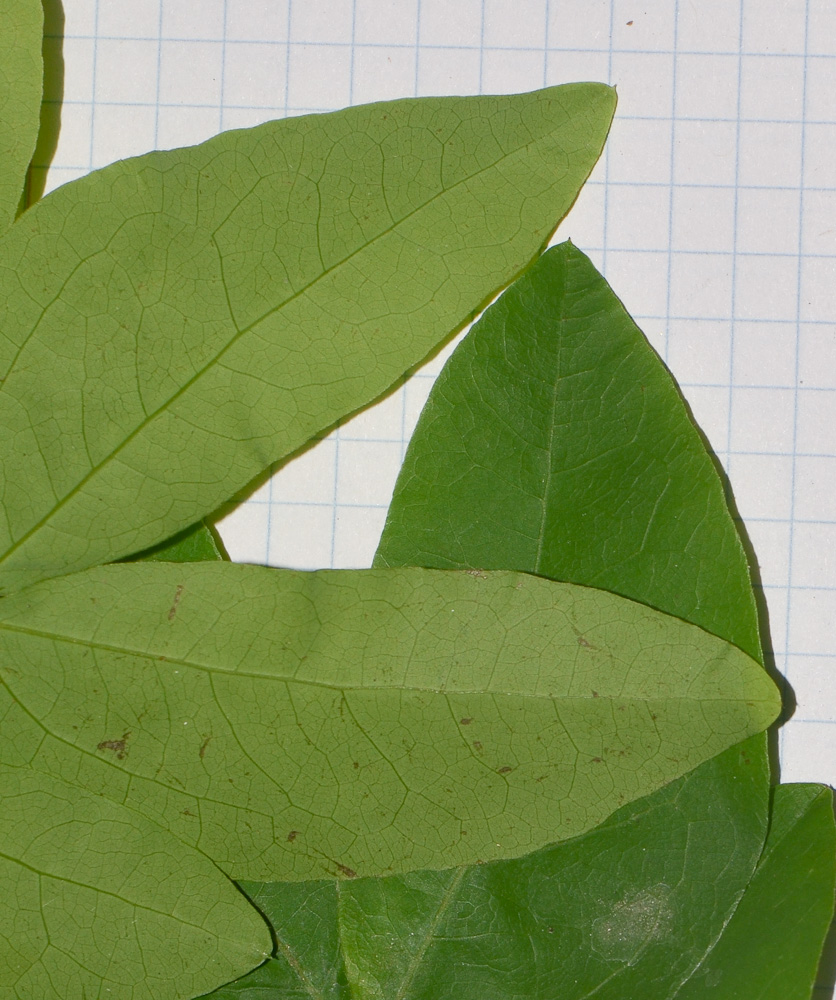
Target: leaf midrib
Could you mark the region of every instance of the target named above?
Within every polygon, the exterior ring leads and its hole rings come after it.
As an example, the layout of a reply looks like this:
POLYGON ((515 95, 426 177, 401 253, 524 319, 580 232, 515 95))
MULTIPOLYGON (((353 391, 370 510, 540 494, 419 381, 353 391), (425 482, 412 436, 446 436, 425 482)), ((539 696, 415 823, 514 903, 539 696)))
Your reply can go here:
MULTIPOLYGON (((223 357, 245 336, 260 324, 275 315, 306 293, 318 283, 378 242, 391 234, 400 226, 435 202, 448 196, 459 187, 472 182, 483 174, 496 169, 497 165, 519 157, 525 150, 543 141, 548 133, 523 145, 486 167, 474 172, 421 204, 366 243, 332 265, 274 308, 268 310, 245 327, 237 329, 234 314, 230 313, 230 320, 237 331, 226 345, 163 404, 146 417, 117 447, 95 466, 34 525, 9 547, 0 557, 0 567, 37 532, 55 516, 104 468, 112 461, 161 414, 169 409, 210 370, 220 363, 223 357)), ((223 273, 223 257, 218 253, 220 269, 223 273)), ((214 229, 210 240, 217 250, 214 229)), ((223 284, 228 303, 228 290, 224 281, 223 284)))

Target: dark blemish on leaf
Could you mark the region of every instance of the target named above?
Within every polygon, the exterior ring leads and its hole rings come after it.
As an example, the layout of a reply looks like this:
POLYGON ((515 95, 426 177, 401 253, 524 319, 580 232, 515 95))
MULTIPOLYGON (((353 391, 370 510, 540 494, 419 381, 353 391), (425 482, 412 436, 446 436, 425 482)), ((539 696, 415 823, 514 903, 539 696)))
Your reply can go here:
POLYGON ((497 774, 504 774, 509 773, 514 769, 510 766, 504 766, 497 769, 497 774))
POLYGON ((577 644, 585 648, 594 648, 586 639, 583 635, 577 635, 577 644))
POLYGON ((554 928, 550 926, 547 929, 547 933, 552 934, 554 933, 554 928))
POLYGON ((97 745, 97 750, 108 750, 112 751, 117 759, 122 760, 126 758, 127 754, 127 741, 132 732, 128 731, 123 734, 121 738, 117 740, 104 740, 97 745))
POLYGON ((354 761, 352 765, 354 769, 359 769, 359 763, 360 762, 354 761))
POLYGON ((336 863, 336 866, 340 872, 348 878, 356 878, 358 873, 349 867, 339 863, 336 863))
POLYGON ((535 783, 539 783, 545 780, 549 776, 547 775, 543 775, 535 779, 535 783))
POLYGON ((200 759, 204 759, 208 745, 212 739, 211 735, 206 736, 199 750, 199 755, 200 759))
POLYGON ((192 817, 196 818, 196 814, 192 813, 189 809, 185 809, 182 814, 186 816, 192 817))
POLYGON ((478 741, 473 741, 472 745, 477 751, 481 751, 483 746, 481 742, 477 740, 478 741))
POLYGON ((291 830, 288 834, 286 838, 288 842, 293 842, 299 834, 300 831, 295 830, 291 830))
POLYGON ((460 725, 464 725, 462 726, 468 725, 472 723, 473 719, 472 717, 469 717, 465 718, 461 718, 460 721, 460 725))
POLYGON ((598 692, 594 690, 593 689, 591 693, 593 698, 598 698, 600 697, 598 692))
POLYGON ((604 760, 600 757, 593 757, 592 760, 593 763, 600 763, 604 760))
POLYGON ((184 589, 183 585, 178 585, 175 592, 172 605, 168 612, 168 620, 171 621, 175 618, 177 612, 177 608, 181 598, 184 589))

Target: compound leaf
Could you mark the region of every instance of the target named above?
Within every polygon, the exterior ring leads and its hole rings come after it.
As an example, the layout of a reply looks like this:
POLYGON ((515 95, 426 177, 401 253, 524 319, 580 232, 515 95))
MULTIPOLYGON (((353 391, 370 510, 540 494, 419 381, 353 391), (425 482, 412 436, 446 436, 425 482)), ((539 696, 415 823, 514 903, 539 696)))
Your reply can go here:
POLYGON ((0 524, 0 590, 146 550, 207 515, 269 465, 299 448, 315 434, 386 391, 529 262, 564 215, 600 153, 614 108, 614 90, 601 84, 572 84, 523 95, 405 100, 350 108, 335 114, 297 117, 220 135, 201 145, 122 161, 60 188, 27 212, 0 242, 0 476, 5 517, 0 524))
POLYGON ((39 130, 43 79, 42 41, 43 11, 41 0, 3 0, 0 4, 0 235, 12 224, 19 208, 29 165, 34 152, 39 130))
MULTIPOLYGON (((192 996, 239 976, 271 954, 270 932, 261 915, 207 858, 133 810, 27 766, 0 765, 3 840, 0 868, 0 996, 5 1000, 34 997, 44 1000, 80 1000, 84 997, 130 997, 134 1000, 159 1000, 192 996)), ((5 704, 4 721, 22 734, 14 705, 5 704)))
POLYGON ((210 856, 232 877, 285 879, 383 874, 513 856, 590 829, 623 803, 639 798, 770 723, 779 710, 777 691, 759 665, 733 646, 684 622, 608 593, 514 573, 476 573, 407 569, 305 573, 223 563, 137 562, 95 569, 35 585, 0 601, 0 675, 10 693, 43 730, 27 762, 141 810, 210 856))

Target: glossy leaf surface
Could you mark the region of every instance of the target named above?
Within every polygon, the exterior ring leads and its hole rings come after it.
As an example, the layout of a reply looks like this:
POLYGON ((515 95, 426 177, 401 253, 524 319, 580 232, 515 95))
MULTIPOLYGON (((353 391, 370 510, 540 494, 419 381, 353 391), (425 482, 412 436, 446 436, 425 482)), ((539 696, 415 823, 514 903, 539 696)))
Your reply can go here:
MULTIPOLYGON (((194 995, 243 974, 271 952, 269 927, 231 882, 205 857, 133 810, 28 767, 0 765, 3 841, 0 870, 0 996, 5 1000, 80 1000, 85 997, 130 997, 134 1000, 157 1000, 194 995)), ((0 688, 0 711, 7 740, 13 728, 19 740, 23 732, 17 708, 0 688)))
POLYGON ((275 928, 280 943, 275 959, 240 981, 213 994, 214 1000, 304 996, 310 997, 417 1000, 482 1000, 486 997, 513 997, 525 1000, 581 1000, 592 995, 603 1000, 668 1000, 710 950, 754 869, 766 832, 768 775, 760 736, 730 750, 640 802, 623 807, 593 832, 518 859, 445 871, 422 871, 400 876, 338 883, 263 886, 253 896, 275 928), (339 986, 342 975, 349 979, 351 992, 339 986))
POLYGON ((293 452, 315 434, 386 391, 404 371, 420 361, 530 261, 566 212, 598 156, 614 109, 614 90, 599 84, 573 84, 515 96, 405 100, 350 108, 334 114, 297 117, 223 134, 201 145, 122 161, 58 189, 28 211, 0 242, 0 475, 5 518, 0 523, 0 591, 124 556, 155 545, 210 513, 271 463, 293 452))
POLYGON ((701 1000, 709 996, 714 1000, 810 1000, 822 946, 833 913, 836 872, 836 840, 831 789, 816 785, 787 784, 775 787, 767 840, 759 866, 741 902, 715 948, 681 992, 676 994, 676 1000, 701 1000))
POLYGON ((0 5, 0 236, 15 219, 23 194, 27 171, 35 148, 39 129, 43 76, 42 46, 43 12, 41 0, 1 0, 0 5))
POLYGON ((765 726, 778 714, 777 690, 758 665, 734 647, 687 623, 610 594, 515 573, 455 573, 416 569, 304 573, 222 563, 175 564, 140 562, 96 569, 34 586, 0 601, 0 678, 44 733, 29 758, 40 767, 142 810, 209 855, 233 877, 303 879, 322 874, 370 875, 509 857, 585 831, 622 804, 647 793, 765 726))
POLYGON ((568 242, 550 250, 491 307, 457 348, 434 386, 406 455, 375 564, 517 569, 613 591, 675 614, 731 641, 758 659, 760 655, 756 612, 744 551, 726 505, 721 482, 669 373, 590 260, 568 242))

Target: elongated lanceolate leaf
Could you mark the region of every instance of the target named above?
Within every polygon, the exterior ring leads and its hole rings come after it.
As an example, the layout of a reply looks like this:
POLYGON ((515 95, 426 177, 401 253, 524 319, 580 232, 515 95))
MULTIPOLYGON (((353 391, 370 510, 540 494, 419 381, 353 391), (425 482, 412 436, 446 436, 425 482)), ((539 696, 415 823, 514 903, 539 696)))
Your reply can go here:
POLYGON ((200 146, 123 161, 57 190, 27 213, 0 243, 0 474, 5 517, 0 524, 0 590, 148 549, 205 516, 269 465, 386 390, 529 262, 566 212, 599 154, 614 108, 614 90, 599 84, 576 84, 515 96, 404 100, 347 109, 336 114, 298 117, 221 135, 200 146))
POLYGON ((586 835, 515 860, 456 869, 331 884, 274 885, 262 887, 253 895, 276 929, 280 944, 274 959, 244 979, 213 994, 213 999, 302 996, 305 983, 308 997, 365 1000, 479 1000, 512 997, 522 1000, 580 1000, 592 996, 606 1000, 669 1000, 709 953, 756 866, 766 832, 768 772, 758 736, 728 751, 646 799, 620 809, 602 825, 586 835), (342 974, 349 979, 350 991, 334 989, 342 974))
POLYGON ((778 712, 777 691, 758 665, 734 647, 684 622, 607 593, 513 573, 477 574, 416 569, 303 573, 221 563, 136 563, 96 569, 34 586, 0 601, 0 678, 44 732, 31 763, 141 809, 205 852, 233 877, 302 879, 323 874, 378 874, 508 857, 587 830, 621 805, 658 787, 769 723, 778 712))
POLYGON ((810 1000, 823 943, 833 912, 836 875, 836 830, 834 826, 832 790, 821 786, 787 784, 774 787, 769 833, 758 869, 722 937, 675 999, 681 1000, 810 1000))
POLYGON ((164 1000, 193 996, 243 974, 271 953, 269 927, 231 882, 203 855, 181 843, 167 831, 124 806, 26 767, 0 765, 0 800, 2 804, 2 847, 0 851, 0 999, 5 1000, 78 1000, 109 996, 139 1000, 164 1000))
POLYGON ((668 372, 602 277, 580 251, 567 242, 550 250, 489 309, 455 351, 434 387, 406 455, 375 564, 516 569, 615 591, 691 621, 760 658, 756 611, 745 554, 725 501, 722 484, 668 372))
POLYGON ((43 78, 42 48, 43 12, 41 0, 0 0, 0 236, 14 220, 23 194, 26 175, 36 144, 39 128, 43 78))

